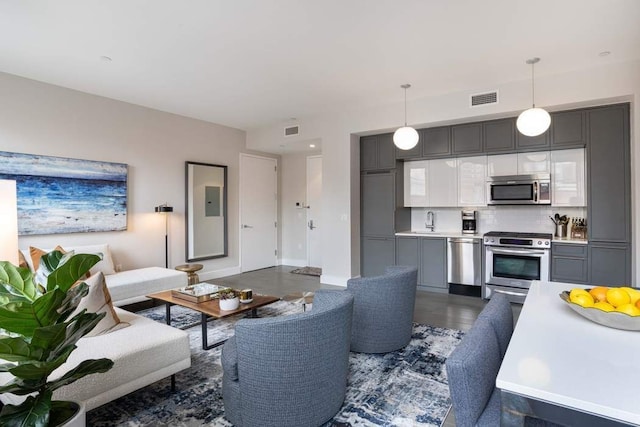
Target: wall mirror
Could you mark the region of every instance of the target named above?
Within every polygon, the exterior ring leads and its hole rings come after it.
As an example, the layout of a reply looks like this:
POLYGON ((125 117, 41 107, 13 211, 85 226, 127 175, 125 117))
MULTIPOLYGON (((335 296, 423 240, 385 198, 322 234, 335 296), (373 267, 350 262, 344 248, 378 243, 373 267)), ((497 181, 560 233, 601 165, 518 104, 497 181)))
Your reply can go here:
POLYGON ((228 255, 227 211, 227 166, 193 162, 186 162, 186 255, 187 261, 194 261, 224 257, 228 255))

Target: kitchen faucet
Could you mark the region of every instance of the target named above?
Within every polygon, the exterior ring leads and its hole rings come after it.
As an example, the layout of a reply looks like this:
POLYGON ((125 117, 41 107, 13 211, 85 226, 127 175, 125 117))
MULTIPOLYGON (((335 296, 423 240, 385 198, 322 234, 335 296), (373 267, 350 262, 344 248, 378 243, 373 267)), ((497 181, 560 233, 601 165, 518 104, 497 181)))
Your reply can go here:
POLYGON ((435 216, 433 211, 428 211, 426 215, 426 219, 425 226, 426 229, 431 231, 435 231, 435 216))

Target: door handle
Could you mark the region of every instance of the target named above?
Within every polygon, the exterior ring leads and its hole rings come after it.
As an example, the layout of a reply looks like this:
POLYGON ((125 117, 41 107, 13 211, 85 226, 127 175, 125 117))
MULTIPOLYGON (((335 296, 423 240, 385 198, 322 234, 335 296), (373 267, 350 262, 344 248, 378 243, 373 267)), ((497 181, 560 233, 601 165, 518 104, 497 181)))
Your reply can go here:
POLYGON ((243 223, 242 228, 252 228, 254 227, 246 224, 244 224, 243 223))
POLYGON ((313 220, 309 220, 308 222, 308 226, 310 230, 312 230, 316 228, 318 228, 313 225, 313 220))

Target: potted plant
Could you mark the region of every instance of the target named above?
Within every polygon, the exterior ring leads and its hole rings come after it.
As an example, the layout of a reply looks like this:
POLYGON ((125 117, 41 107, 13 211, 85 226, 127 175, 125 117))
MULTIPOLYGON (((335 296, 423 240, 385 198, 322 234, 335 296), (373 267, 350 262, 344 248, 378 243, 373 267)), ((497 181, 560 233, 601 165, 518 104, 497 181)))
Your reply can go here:
MULTIPOLYGON (((0 387, 0 393, 10 393, 27 398, 19 405, 6 404, 0 413, 0 426, 45 426, 62 425, 74 416, 80 405, 74 402, 52 401, 52 393, 57 389, 90 374, 108 371, 114 365, 110 359, 85 360, 56 380, 48 379, 52 372, 64 363, 75 349, 77 341, 94 328, 105 314, 88 313, 84 310, 73 314, 81 300, 88 292, 88 285, 82 282, 73 287, 100 259, 98 255, 54 252, 42 256, 35 279, 29 269, 17 267, 6 261, 0 261, 0 361, 0 373, 8 371, 14 378, 0 387)), ((84 413, 81 423, 84 425, 84 413)))
POLYGON ((239 306, 239 298, 237 293, 232 289, 226 289, 219 292, 219 304, 221 310, 236 310, 239 306))

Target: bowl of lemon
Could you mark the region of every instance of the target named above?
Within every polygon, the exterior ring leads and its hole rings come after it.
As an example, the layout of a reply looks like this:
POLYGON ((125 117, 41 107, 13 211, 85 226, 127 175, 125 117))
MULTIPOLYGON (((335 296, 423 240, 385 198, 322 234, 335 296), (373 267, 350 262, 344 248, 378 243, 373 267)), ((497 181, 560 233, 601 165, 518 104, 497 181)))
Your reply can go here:
POLYGON ((640 331, 640 289, 628 287, 611 287, 600 286, 589 289, 577 288, 562 292, 560 296, 575 312, 596 323, 613 328, 634 331, 640 331))

